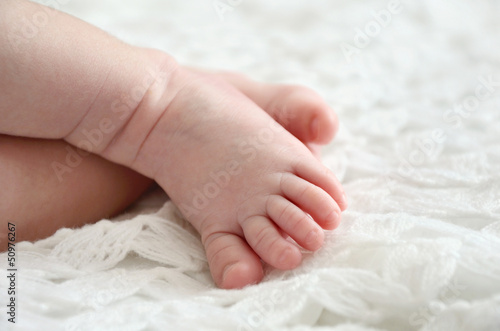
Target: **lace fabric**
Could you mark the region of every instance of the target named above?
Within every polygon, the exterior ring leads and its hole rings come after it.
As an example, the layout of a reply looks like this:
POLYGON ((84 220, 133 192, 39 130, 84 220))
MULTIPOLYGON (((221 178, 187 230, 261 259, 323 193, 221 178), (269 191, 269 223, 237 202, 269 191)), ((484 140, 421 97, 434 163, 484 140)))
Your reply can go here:
MULTIPOLYGON (((15 327, 2 316, 0 330, 106 330, 330 330, 339 331, 410 330, 500 330, 500 89, 498 1, 481 2, 432 0, 396 2, 401 5, 387 18, 391 2, 374 0, 298 2, 276 1, 199 1, 193 2, 123 1, 119 3, 94 1, 60 3, 60 7, 134 44, 157 47, 174 54, 180 62, 202 67, 223 67, 247 72, 257 79, 307 84, 320 92, 339 114, 342 126, 334 142, 323 150, 324 163, 340 177, 351 201, 339 229, 327 233, 324 248, 314 253, 307 253, 299 269, 284 272, 267 267, 263 283, 238 290, 228 291, 215 288, 198 235, 178 214, 175 207, 159 189, 150 193, 117 220, 106 220, 78 229, 62 229, 45 241, 18 243, 18 322, 15 327), (357 34, 366 36, 365 47, 355 43, 357 34), (489 95, 481 101, 476 95, 477 89, 489 95)), ((2 307, 5 302, 7 277, 0 277, 2 307)), ((6 264, 6 253, 0 254, 0 265, 6 264)))

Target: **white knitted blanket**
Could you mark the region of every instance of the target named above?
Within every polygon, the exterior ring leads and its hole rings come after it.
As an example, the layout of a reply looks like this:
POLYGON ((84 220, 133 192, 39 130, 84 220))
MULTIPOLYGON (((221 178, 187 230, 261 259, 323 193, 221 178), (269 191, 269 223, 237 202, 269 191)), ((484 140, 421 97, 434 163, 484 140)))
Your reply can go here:
POLYGON ((316 253, 307 255, 299 269, 287 272, 267 268, 263 283, 243 289, 229 291, 217 289, 212 282, 199 238, 187 223, 176 216, 175 208, 160 190, 150 192, 125 215, 79 229, 63 229, 44 241, 17 243, 17 324, 7 323, 7 253, 0 254, 0 330, 351 330, 500 330, 500 36, 499 1, 391 0, 288 1, 240 0, 143 1, 51 0, 52 5, 96 25, 130 43, 163 49, 187 65, 243 71, 260 80, 306 84, 320 92, 338 112, 342 127, 335 141, 324 150, 324 162, 342 179, 351 203, 338 230, 327 233, 325 246, 316 253))

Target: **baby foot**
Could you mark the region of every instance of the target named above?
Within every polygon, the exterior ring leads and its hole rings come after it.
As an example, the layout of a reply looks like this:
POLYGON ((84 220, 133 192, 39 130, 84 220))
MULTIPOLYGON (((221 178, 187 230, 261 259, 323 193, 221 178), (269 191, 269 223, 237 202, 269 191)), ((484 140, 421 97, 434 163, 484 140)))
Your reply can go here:
MULTIPOLYGON (((210 75, 200 75, 179 67, 160 91, 150 89, 126 125, 98 153, 108 159, 125 165, 157 181, 191 224, 198 230, 205 248, 211 272, 216 284, 224 288, 237 288, 260 281, 263 276, 261 260, 279 269, 293 269, 301 262, 301 253, 297 245, 284 238, 283 233, 289 236, 307 250, 315 250, 321 247, 323 240, 322 229, 333 229, 339 224, 341 211, 347 207, 340 184, 333 174, 317 160, 302 143, 256 104, 264 105, 266 99, 247 91, 256 101, 252 101, 224 79, 210 75)), ((320 141, 327 138, 319 137, 291 120, 289 129, 302 139, 320 141)), ((299 113, 300 107, 287 109, 297 109, 297 117, 318 114, 313 111, 299 113)), ((303 100, 297 96, 293 105, 299 104, 303 100)), ((266 101, 273 100, 272 93, 266 101)), ((286 100, 286 96, 274 99, 286 100)))
MULTIPOLYGON (((192 74, 180 68, 172 84, 180 86, 163 115, 149 133, 132 165, 134 169, 149 173, 166 191, 187 219, 199 232, 205 248, 211 272, 216 283, 222 288, 238 288, 261 280, 263 273, 260 259, 279 269, 292 269, 299 265, 302 257, 299 248, 280 234, 284 232, 306 249, 315 250, 321 247, 323 240, 322 229, 334 229, 340 221, 340 213, 347 207, 340 184, 332 173, 312 156, 305 146, 241 93, 223 80, 208 76, 192 74)), ((297 125, 297 134, 307 140, 314 131, 301 130, 297 125)), ((264 102, 264 96, 257 102, 264 102)))

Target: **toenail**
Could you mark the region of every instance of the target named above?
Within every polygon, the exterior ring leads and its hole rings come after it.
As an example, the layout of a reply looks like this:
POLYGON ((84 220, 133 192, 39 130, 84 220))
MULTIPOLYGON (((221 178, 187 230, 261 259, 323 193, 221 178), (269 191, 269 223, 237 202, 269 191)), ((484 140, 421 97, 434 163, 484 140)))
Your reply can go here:
POLYGON ((333 211, 327 218, 327 226, 335 225, 340 216, 338 212, 337 211, 333 211))
POLYGON ((222 278, 223 284, 226 280, 227 276, 230 272, 237 264, 238 263, 232 263, 234 264, 227 265, 224 269, 222 278))
POLYGON ((319 135, 319 121, 317 117, 315 117, 311 122, 310 128, 312 137, 312 140, 314 140, 318 139, 319 135))
POLYGON ((288 261, 289 260, 292 253, 292 249, 290 248, 286 248, 282 253, 280 257, 278 262, 280 266, 284 266, 288 261))
POLYGON ((319 235, 317 230, 311 230, 307 235, 305 239, 306 244, 311 245, 316 243, 319 235))

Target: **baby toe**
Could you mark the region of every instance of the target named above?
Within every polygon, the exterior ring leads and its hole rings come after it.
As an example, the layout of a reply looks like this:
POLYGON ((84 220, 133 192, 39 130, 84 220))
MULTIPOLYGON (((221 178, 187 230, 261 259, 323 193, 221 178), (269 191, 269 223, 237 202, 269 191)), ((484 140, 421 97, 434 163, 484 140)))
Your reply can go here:
POLYGON ((286 240, 283 237, 280 233, 276 225, 266 217, 262 216, 251 216, 242 222, 241 225, 246 239, 248 243, 259 256, 267 263, 278 269, 286 270, 296 268, 300 263, 303 256, 297 246, 286 240))
POLYGON ((322 227, 330 230, 336 228, 340 221, 340 208, 333 198, 321 188, 301 178, 294 175, 289 174, 282 176, 280 187, 284 196, 285 196, 292 202, 298 206, 304 211, 311 215, 316 222, 322 227))
POLYGON ((347 199, 341 184, 334 174, 325 166, 316 160, 307 160, 303 158, 297 158, 297 162, 293 164, 294 171, 297 176, 314 185, 320 188, 333 198, 338 205, 341 211, 344 211, 348 205, 347 199))
POLYGON ((277 225, 300 245, 305 248, 313 251, 319 249, 322 245, 324 237, 324 234, 321 228, 309 215, 292 203, 283 197, 278 195, 273 195, 268 198, 266 209, 269 216, 277 225))
POLYGON ((214 280, 219 287, 227 289, 241 288, 247 285, 259 283, 263 276, 262 264, 259 257, 255 253, 241 237, 230 233, 214 233, 206 238, 204 243, 211 273, 214 280))
POLYGON ((316 92, 305 87, 299 86, 292 86, 288 88, 288 92, 286 96, 275 102, 282 105, 283 109, 288 109, 291 126, 298 130, 297 126, 304 125, 301 123, 307 123, 306 132, 302 141, 316 142, 314 143, 325 144, 331 141, 338 130, 338 119, 336 114, 316 92))

